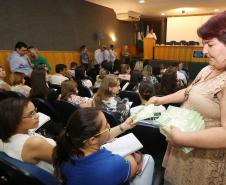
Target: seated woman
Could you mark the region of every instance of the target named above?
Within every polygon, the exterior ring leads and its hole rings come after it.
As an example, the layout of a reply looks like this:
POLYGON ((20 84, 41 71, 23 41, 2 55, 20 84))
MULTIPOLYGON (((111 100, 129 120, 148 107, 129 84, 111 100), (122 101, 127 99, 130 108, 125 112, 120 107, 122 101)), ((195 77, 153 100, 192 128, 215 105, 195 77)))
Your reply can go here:
POLYGON ((116 95, 119 93, 120 89, 120 80, 116 75, 110 74, 103 79, 103 80, 100 87, 97 92, 94 96, 93 99, 93 103, 94 107, 98 108, 105 111, 111 112, 115 117, 117 119, 121 122, 127 118, 129 114, 129 108, 128 99, 124 99, 122 100, 116 95))
POLYGON ((118 126, 111 128, 107 122, 104 114, 100 111, 93 108, 85 108, 83 109, 79 109, 73 113, 64 131, 60 135, 57 140, 57 144, 54 149, 53 158, 53 163, 55 171, 55 175, 67 183, 67 185, 101 185, 99 184, 108 185, 112 185, 129 184, 130 180, 132 185, 151 185, 154 166, 154 162, 151 155, 142 174, 137 175, 140 171, 142 164, 142 154, 138 154, 130 155, 125 158, 118 155, 113 154, 106 149, 100 147, 104 144, 125 131, 134 127, 133 120, 134 118, 130 117, 125 122, 118 126))
POLYGON ((118 76, 121 80, 125 80, 130 81, 130 74, 131 70, 129 64, 122 64, 121 67, 121 74, 118 75, 118 76))
POLYGON ((29 86, 25 85, 25 82, 24 78, 26 76, 22 73, 19 72, 15 72, 10 75, 10 79, 11 91, 13 91, 18 92, 22 94, 26 97, 28 97, 31 89, 29 86))
POLYGON ((156 94, 159 95, 168 95, 177 91, 183 88, 184 88, 183 83, 180 82, 177 78, 177 69, 174 67, 169 67, 163 74, 161 80, 160 86, 158 87, 157 88, 156 94))
POLYGON ((42 70, 33 70, 32 74, 31 75, 32 87, 31 85, 30 97, 33 98, 39 98, 46 99, 50 101, 53 101, 57 99, 59 95, 53 90, 48 87, 48 78, 47 73, 46 71, 41 69, 42 70))
POLYGON ((96 78, 96 81, 94 85, 94 89, 98 89, 100 87, 101 83, 105 76, 109 74, 109 71, 103 68, 101 68, 99 72, 99 74, 96 78))
POLYGON ((149 81, 143 81, 140 83, 139 90, 139 94, 142 104, 145 105, 150 98, 155 95, 155 88, 153 84, 149 81))
POLYGON ((0 67, 0 89, 7 91, 11 90, 10 89, 10 85, 4 81, 5 77, 6 77, 6 73, 3 67, 1 65, 0 67))
POLYGON ((131 76, 130 81, 125 83, 122 88, 122 91, 126 91, 125 90, 137 92, 138 90, 139 85, 141 80, 142 80, 142 75, 139 71, 135 70, 133 70, 131 76))
POLYGON ((39 117, 34 106, 32 102, 27 99, 19 98, 8 98, 0 102, 0 151, 4 152, 11 157, 23 161, 34 164, 47 171, 51 173, 53 172, 53 168, 51 164, 52 160, 52 153, 55 143, 52 139, 46 138, 38 134, 29 133, 29 129, 33 129, 37 127, 39 121, 39 117))
POLYGON ((153 75, 152 70, 152 66, 150 64, 146 64, 148 65, 145 65, 142 74, 143 72, 143 80, 150 81, 153 85, 154 83, 154 85, 159 83, 156 77, 154 76, 153 75))
POLYGON ((92 105, 92 99, 90 98, 78 96, 78 91, 76 82, 73 80, 66 80, 62 82, 61 87, 61 100, 63 100, 72 103, 74 105, 79 105, 81 107, 91 107, 92 105))

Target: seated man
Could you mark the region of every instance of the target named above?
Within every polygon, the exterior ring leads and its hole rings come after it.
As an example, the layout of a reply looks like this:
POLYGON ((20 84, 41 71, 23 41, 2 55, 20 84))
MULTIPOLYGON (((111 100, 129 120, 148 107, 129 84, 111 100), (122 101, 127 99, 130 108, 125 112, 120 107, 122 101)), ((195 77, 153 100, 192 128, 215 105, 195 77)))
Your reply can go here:
POLYGON ((28 57, 26 55, 27 49, 27 45, 25 43, 21 42, 17 42, 15 46, 15 51, 11 52, 13 53, 8 57, 8 60, 10 67, 11 72, 18 72, 26 74, 24 75, 29 77, 32 71, 32 65, 29 61, 28 57))
POLYGON ((47 72, 50 73, 51 69, 51 67, 47 60, 42 56, 38 54, 37 48, 36 48, 32 46, 31 46, 29 47, 28 48, 28 56, 35 68, 39 68, 40 65, 44 64, 46 65, 48 70, 47 72))
POLYGON ((57 64, 55 68, 56 74, 52 75, 50 78, 50 83, 52 84, 61 85, 62 82, 69 79, 66 77, 67 73, 67 66, 63 64, 57 64))
POLYGON ((5 76, 6 78, 6 73, 3 67, 1 65, 0 67, 0 89, 6 90, 6 91, 10 90, 10 85, 4 81, 5 76))

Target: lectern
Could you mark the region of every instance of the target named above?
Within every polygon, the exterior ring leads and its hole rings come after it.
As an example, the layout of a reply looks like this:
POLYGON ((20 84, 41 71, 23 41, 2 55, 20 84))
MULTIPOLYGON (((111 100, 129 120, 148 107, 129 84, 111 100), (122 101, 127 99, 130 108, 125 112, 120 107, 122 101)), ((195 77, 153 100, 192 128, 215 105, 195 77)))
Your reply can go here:
POLYGON ((143 44, 144 50, 144 59, 152 59, 155 57, 153 56, 154 52, 155 40, 152 38, 144 38, 144 43, 143 41, 144 46, 143 44))

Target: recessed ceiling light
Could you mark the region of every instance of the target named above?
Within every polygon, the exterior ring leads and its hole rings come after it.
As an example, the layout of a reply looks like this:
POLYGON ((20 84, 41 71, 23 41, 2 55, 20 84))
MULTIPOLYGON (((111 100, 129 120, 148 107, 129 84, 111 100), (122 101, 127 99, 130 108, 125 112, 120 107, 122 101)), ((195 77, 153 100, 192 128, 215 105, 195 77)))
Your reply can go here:
POLYGON ((214 9, 214 12, 218 12, 220 10, 218 9, 214 9))
POLYGON ((162 16, 166 15, 164 14, 166 13, 161 13, 162 16))
POLYGON ((142 0, 139 0, 139 3, 144 3, 146 1, 142 0))

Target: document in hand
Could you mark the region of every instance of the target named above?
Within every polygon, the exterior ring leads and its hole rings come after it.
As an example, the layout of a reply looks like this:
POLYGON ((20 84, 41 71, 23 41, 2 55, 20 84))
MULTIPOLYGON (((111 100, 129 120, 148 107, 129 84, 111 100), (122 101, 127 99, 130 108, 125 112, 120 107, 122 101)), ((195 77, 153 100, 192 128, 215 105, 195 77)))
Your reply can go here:
POLYGON ((158 127, 155 123, 154 125, 153 120, 158 119, 161 114, 165 112, 165 107, 161 105, 159 106, 155 106, 153 104, 146 106, 142 105, 134 107, 130 109, 131 115, 136 115, 136 119, 135 121, 137 125, 140 125, 154 127, 158 127))
POLYGON ((101 146, 103 147, 110 151, 114 154, 117 154, 124 157, 133 153, 143 148, 143 146, 133 133, 130 133, 121 137, 117 138, 111 142, 107 143, 101 146))
MULTIPOLYGON (((161 115, 158 119, 153 122, 161 127, 160 128, 166 127, 170 128, 170 126, 173 126, 178 128, 182 131, 185 132, 189 132, 198 131, 204 129, 205 127, 204 121, 202 117, 198 112, 191 110, 183 108, 171 106, 169 106, 163 115, 161 115)), ((193 150, 192 148, 183 147, 182 150, 186 153, 187 153, 193 150)), ((163 135, 165 135, 163 131, 161 130, 160 130, 163 135)))
POLYGON ((38 112, 39 118, 39 122, 37 127, 33 129, 30 129, 30 132, 35 132, 37 130, 43 125, 50 120, 50 117, 40 112, 38 112))

